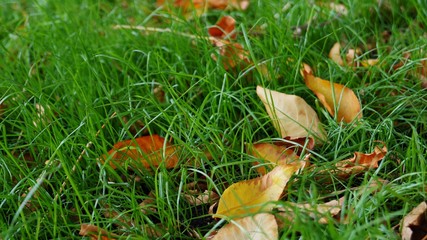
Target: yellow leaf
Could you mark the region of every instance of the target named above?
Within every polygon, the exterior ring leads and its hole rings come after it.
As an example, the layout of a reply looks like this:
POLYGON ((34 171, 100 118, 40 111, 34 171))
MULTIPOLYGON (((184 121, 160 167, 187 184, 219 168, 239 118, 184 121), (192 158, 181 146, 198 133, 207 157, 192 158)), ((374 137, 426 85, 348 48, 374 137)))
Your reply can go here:
POLYGON ((339 44, 338 42, 334 44, 329 53, 329 58, 333 60, 336 63, 341 66, 345 65, 344 64, 344 62, 342 58, 341 59, 340 51, 340 47, 341 49, 340 42, 339 44))
POLYGON ((324 106, 332 116, 335 116, 335 112, 337 108, 337 121, 343 121, 349 123, 356 119, 360 119, 362 117, 361 106, 359 100, 351 89, 348 88, 341 84, 333 83, 327 80, 322 79, 314 76, 312 72, 311 67, 304 63, 301 73, 305 80, 307 87, 315 93, 319 100, 324 106))
POLYGON ((287 183, 291 177, 299 168, 299 166, 293 165, 284 166, 279 165, 270 172, 264 176, 249 180, 243 181, 233 184, 225 190, 220 199, 217 211, 213 216, 214 218, 233 217, 241 217, 244 215, 257 213, 260 211, 268 211, 272 209, 273 205, 270 201, 278 201, 287 183))
POLYGON ((267 89, 257 86, 256 92, 261 100, 263 102, 276 130, 281 134, 282 138, 289 137, 289 139, 305 138, 306 137, 317 138, 323 141, 326 139, 325 133, 321 125, 316 113, 301 97, 294 95, 290 95, 267 89))
MULTIPOLYGON (((248 154, 271 163, 273 167, 277 165, 286 165, 293 164, 299 161, 299 157, 295 153, 294 151, 290 149, 286 146, 282 146, 270 143, 257 143, 252 145, 252 144, 248 146, 248 154)), ((266 167, 258 167, 257 170, 260 174, 266 175, 267 171, 266 167)), ((253 164, 257 165, 260 163, 256 162, 253 164)))
POLYGON ((274 240, 278 239, 278 226, 274 215, 266 213, 261 213, 254 216, 250 216, 236 220, 222 227, 218 232, 213 238, 213 240, 239 240, 243 239, 260 240, 274 240))

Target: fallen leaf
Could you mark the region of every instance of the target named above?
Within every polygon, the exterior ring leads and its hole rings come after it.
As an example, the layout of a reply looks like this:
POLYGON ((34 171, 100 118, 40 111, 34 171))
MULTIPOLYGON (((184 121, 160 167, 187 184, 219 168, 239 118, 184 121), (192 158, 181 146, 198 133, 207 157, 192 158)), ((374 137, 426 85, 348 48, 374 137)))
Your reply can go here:
POLYGON ((160 166, 162 163, 167 168, 172 168, 176 166, 178 162, 178 158, 176 152, 177 151, 176 147, 165 141, 165 139, 157 135, 151 135, 129 140, 127 140, 116 143, 107 155, 103 155, 100 159, 102 163, 108 161, 112 168, 115 169, 120 165, 124 165, 129 160, 130 165, 137 168, 141 165, 147 169, 160 166))
POLYGON ((227 240, 231 239, 240 240, 244 239, 257 240, 274 240, 278 239, 278 226, 274 215, 266 213, 262 213, 252 216, 248 216, 231 222, 221 228, 212 239, 215 240, 227 240))
POLYGON ((308 88, 313 91, 320 101, 332 116, 335 116, 335 112, 337 109, 337 121, 343 121, 349 123, 357 119, 362 118, 361 106, 359 100, 351 89, 348 88, 341 84, 331 82, 314 76, 311 67, 304 63, 301 72, 305 80, 305 82, 308 88))
POLYGON ((194 14, 197 16, 199 16, 205 12, 206 8, 206 1, 204 0, 157 0, 156 4, 158 5, 156 6, 163 6, 165 10, 170 11, 174 9, 174 8, 180 10, 182 15, 187 18, 191 18, 194 14))
MULTIPOLYGON (((294 164, 300 161, 299 158, 293 150, 286 146, 277 145, 272 143, 258 143, 254 144, 248 144, 247 149, 247 153, 257 158, 262 159, 269 163, 273 168, 277 165, 285 165, 294 164)), ((268 170, 265 166, 261 167, 258 167, 257 170, 262 175, 266 174, 268 170)), ((254 162, 254 166, 260 164, 259 162, 254 162)))
POLYGON ((210 36, 219 38, 223 39, 232 38, 230 39, 235 39, 237 35, 236 36, 235 27, 235 19, 230 16, 223 16, 216 24, 215 26, 208 28, 208 32, 210 36))
POLYGON ((209 8, 216 9, 224 9, 228 7, 235 9, 244 10, 245 10, 248 8, 249 4, 249 0, 208 0, 208 4, 209 8))
POLYGON ((427 240, 427 206, 426 202, 422 202, 408 214, 403 218, 401 225, 401 235, 403 240, 427 240))
POLYGON ((378 162, 382 160, 385 156, 387 152, 387 147, 380 148, 376 146, 373 153, 367 154, 359 152, 355 152, 353 157, 349 159, 343 160, 337 163, 336 164, 337 172, 340 177, 348 177, 349 175, 353 175, 361 173, 369 169, 374 169, 379 167, 378 162))
POLYGON ((356 61, 357 57, 357 56, 361 55, 362 51, 358 48, 354 49, 349 49, 344 60, 341 57, 341 44, 338 42, 334 44, 329 53, 329 58, 339 65, 342 66, 357 67, 361 66, 365 67, 374 66, 378 64, 379 63, 379 59, 365 59, 360 61, 356 61))
POLYGON ((306 138, 306 137, 318 139, 322 141, 326 141, 326 136, 316 113, 301 97, 294 95, 290 95, 267 89, 257 86, 256 93, 264 104, 275 128, 280 133, 282 138, 288 137, 291 139, 306 138))
POLYGON ((344 66, 344 62, 342 58, 341 57, 340 48, 341 50, 340 42, 339 44, 338 42, 334 44, 329 53, 329 58, 333 60, 336 63, 341 66, 344 66))
POLYGON ((296 203, 288 202, 288 206, 280 207, 278 209, 277 217, 279 228, 282 229, 287 225, 293 222, 296 217, 297 217, 295 209, 298 209, 298 212, 302 212, 306 214, 320 223, 325 224, 329 223, 327 215, 333 218, 338 218, 345 199, 343 197, 337 200, 333 200, 326 203, 315 204, 315 205, 308 203, 296 203))
POLYGON ((182 195, 189 203, 196 206, 204 204, 208 204, 216 201, 219 199, 219 195, 211 189, 208 189, 206 184, 198 182, 192 182, 188 184, 186 184, 185 189, 186 189, 182 195))
MULTIPOLYGON (((241 44, 225 41, 221 39, 215 39, 211 38, 211 41, 214 46, 218 48, 218 53, 221 57, 224 68, 227 70, 235 68, 238 66, 244 67, 253 63, 249 59, 249 52, 245 50, 241 44)), ((210 55, 215 61, 219 60, 215 54, 210 55)))
POLYGON ((249 180, 239 182, 233 184, 225 190, 220 199, 217 211, 213 216, 215 218, 234 217, 241 217, 244 215, 257 213, 260 211, 270 211, 274 205, 270 201, 277 201, 280 197, 287 183, 292 176, 299 168, 299 166, 293 165, 284 166, 279 165, 270 172, 264 176, 249 180))
POLYGON ((118 235, 110 233, 107 231, 94 225, 88 224, 81 224, 81 228, 79 234, 79 235, 83 236, 87 236, 91 238, 93 240, 99 240, 97 239, 107 240, 118 239, 119 237, 118 235))

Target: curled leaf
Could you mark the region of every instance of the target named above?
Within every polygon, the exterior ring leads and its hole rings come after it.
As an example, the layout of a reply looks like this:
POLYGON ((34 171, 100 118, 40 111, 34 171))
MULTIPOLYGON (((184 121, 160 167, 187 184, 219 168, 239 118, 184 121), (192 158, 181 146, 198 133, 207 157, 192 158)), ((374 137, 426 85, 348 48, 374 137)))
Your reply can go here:
POLYGON ((108 160, 112 168, 117 168, 120 164, 122 167, 127 160, 131 166, 136 167, 142 166, 148 169, 159 166, 163 163, 166 168, 172 168, 176 166, 178 162, 178 158, 176 154, 177 148, 164 140, 165 139, 157 135, 153 135, 149 136, 145 136, 131 140, 127 140, 116 143, 108 153, 108 155, 103 155, 100 159, 102 163, 108 160))
POLYGON ((385 156, 387 152, 387 147, 380 148, 376 146, 373 153, 367 154, 359 152, 355 152, 353 157, 336 163, 336 167, 338 171, 338 175, 341 177, 346 177, 350 175, 360 174, 368 169, 373 169, 378 168, 378 164, 385 156))
POLYGON ((280 133, 282 138, 289 137, 290 140, 294 139, 310 137, 319 139, 323 141, 327 138, 316 113, 301 97, 294 95, 290 95, 267 89, 257 86, 256 93, 264 104, 276 130, 280 133))
POLYGON ((334 116, 337 110, 337 121, 343 121, 349 123, 356 119, 360 119, 362 117, 361 106, 359 100, 352 90, 348 88, 341 84, 335 83, 316 77, 313 75, 311 67, 304 63, 301 73, 303 75, 306 84, 309 89, 313 91, 320 101, 332 116, 334 116))
POLYGON ((222 227, 212 239, 215 240, 239 240, 243 239, 260 240, 274 240, 278 239, 278 226, 274 215, 266 213, 261 213, 254 216, 248 216, 234 221, 222 227))
POLYGON ((268 211, 272 209, 273 205, 270 201, 278 201, 287 183, 292 176, 299 168, 299 166, 293 165, 284 166, 279 165, 270 172, 264 176, 249 180, 239 182, 233 184, 225 190, 220 199, 217 211, 213 216, 214 218, 233 217, 241 217, 245 215, 257 213, 261 211, 268 211))
POLYGON ((422 239, 427 239, 427 206, 426 202, 422 202, 408 214, 403 218, 401 226, 402 226, 401 234, 403 240, 422 239))

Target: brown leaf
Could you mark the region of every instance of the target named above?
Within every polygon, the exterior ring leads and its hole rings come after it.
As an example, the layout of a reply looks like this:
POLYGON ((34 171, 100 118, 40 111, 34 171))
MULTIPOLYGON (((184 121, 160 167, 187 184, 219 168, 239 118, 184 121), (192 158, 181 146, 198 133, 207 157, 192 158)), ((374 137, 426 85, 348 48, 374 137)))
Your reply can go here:
POLYGON ((127 140, 116 143, 106 156, 105 154, 100 158, 101 162, 109 161, 112 168, 116 169, 119 165, 123 166, 126 161, 129 161, 130 165, 137 168, 141 165, 147 169, 160 166, 162 163, 167 168, 172 168, 176 166, 178 162, 178 158, 176 152, 177 151, 176 147, 165 141, 165 139, 157 135, 152 135, 150 136, 145 136, 131 140, 127 140))
POLYGON ((157 0, 157 6, 163 6, 166 10, 170 11, 174 9, 174 8, 182 10, 181 11, 182 15, 186 17, 187 18, 191 18, 194 14, 197 16, 201 15, 206 9, 206 1, 204 0, 157 0))
POLYGON ((109 240, 118 239, 119 237, 118 235, 110 233, 107 231, 94 225, 88 224, 81 224, 81 228, 79 234, 79 235, 83 236, 87 236, 91 238, 92 240, 96 240, 100 239, 105 240, 109 240))
POLYGON ((287 224, 292 223, 294 218, 297 217, 296 213, 295 208, 299 209, 298 212, 302 212, 306 214, 317 221, 322 224, 326 224, 329 223, 327 215, 334 218, 338 218, 342 208, 344 201, 344 196, 342 198, 325 203, 319 204, 314 205, 309 203, 294 203, 288 202, 289 206, 283 207, 278 208, 278 224, 280 229, 284 228, 287 224))
POLYGON ((219 199, 219 195, 215 192, 210 189, 208 189, 206 184, 205 183, 197 182, 191 182, 191 183, 185 185, 185 192, 181 195, 191 204, 197 206, 203 204, 207 204, 212 203, 218 200, 219 199))
POLYGON ((294 95, 290 95, 274 91, 257 86, 256 93, 264 104, 276 130, 280 133, 282 138, 288 137, 291 139, 305 138, 307 137, 324 141, 326 136, 316 113, 301 97, 294 95))
POLYGON ((349 49, 344 60, 341 57, 341 46, 339 42, 338 42, 334 44, 329 53, 329 58, 331 59, 336 63, 341 66, 357 67, 361 66, 365 67, 374 66, 378 64, 379 63, 379 59, 369 59, 358 61, 356 61, 356 56, 361 55, 361 51, 359 48, 353 49, 349 49))
MULTIPOLYGON (((257 158, 262 159, 270 163, 274 167, 277 165, 285 165, 294 164, 300 161, 298 156, 296 155, 294 151, 290 149, 286 146, 282 146, 271 143, 258 143, 254 144, 248 144, 247 153, 257 158)), ((257 170, 259 173, 263 175, 267 173, 267 167, 258 167, 257 170)), ((255 162, 254 165, 260 164, 259 162, 255 162)))
POLYGON ((349 123, 357 119, 362 118, 361 105, 357 97, 352 90, 348 88, 341 84, 331 82, 314 76, 311 67, 304 63, 301 73, 305 80, 307 87, 315 93, 319 100, 333 117, 337 109, 337 121, 343 121, 349 123))
POLYGON ((220 199, 217 211, 213 216, 214 218, 233 217, 241 217, 248 214, 253 214, 262 211, 268 211, 272 209, 273 205, 270 201, 277 201, 280 197, 287 183, 292 176, 299 168, 299 166, 293 165, 284 166, 279 165, 270 172, 264 176, 249 180, 239 182, 233 184, 225 190, 220 199))
POLYGON ((401 225, 402 229, 401 230, 401 235, 403 240, 427 240, 427 206, 426 202, 422 202, 408 214, 403 218, 401 225))
POLYGON ((230 16, 223 16, 216 24, 215 26, 208 28, 208 32, 210 36, 218 38, 225 39, 229 38, 234 39, 236 38, 235 25, 235 19, 230 16))
MULTIPOLYGON (((226 70, 232 69, 238 67, 236 66, 244 67, 253 63, 249 60, 249 52, 245 50, 241 44, 224 41, 216 40, 211 39, 211 43, 212 42, 214 46, 218 47, 218 52, 221 57, 223 65, 226 70)), ((216 61, 218 61, 217 55, 213 54, 210 56, 216 61)))
POLYGON ((240 240, 244 239, 259 240, 274 240, 278 239, 278 226, 274 215, 266 213, 261 213, 253 216, 248 216, 234 221, 222 227, 216 234, 212 239, 215 240, 240 240))
POLYGON ((348 177, 349 175, 353 175, 361 173, 369 169, 374 169, 379 167, 378 162, 382 160, 385 156, 387 152, 387 147, 380 148, 376 146, 373 153, 368 154, 357 152, 354 153, 354 157, 349 159, 343 160, 335 164, 338 172, 339 177, 348 177))

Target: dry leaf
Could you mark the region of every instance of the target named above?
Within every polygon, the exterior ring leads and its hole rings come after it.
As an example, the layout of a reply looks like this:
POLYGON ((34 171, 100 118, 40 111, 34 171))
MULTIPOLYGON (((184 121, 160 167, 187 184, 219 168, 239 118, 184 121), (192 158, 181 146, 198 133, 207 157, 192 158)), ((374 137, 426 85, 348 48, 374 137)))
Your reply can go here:
POLYGON ((93 240, 99 240, 97 239, 107 240, 118 239, 119 237, 118 235, 110 233, 107 231, 94 225, 88 224, 81 224, 81 228, 79 234, 79 235, 83 236, 87 236, 91 238, 93 240))
POLYGON ((305 80, 307 87, 315 93, 319 100, 333 117, 335 115, 335 111, 337 108, 337 121, 343 121, 349 123, 356 119, 360 119, 362 117, 361 106, 359 100, 351 89, 348 88, 341 84, 333 83, 314 76, 311 67, 304 63, 301 72, 305 80))
POLYGON ((290 95, 274 91, 257 86, 256 93, 264 104, 276 130, 280 133, 282 138, 288 137, 291 139, 305 138, 307 137, 319 139, 323 141, 327 138, 316 113, 301 97, 294 95, 290 95))
POLYGON ((233 184, 225 190, 220 199, 217 211, 213 216, 214 218, 233 217, 241 217, 244 215, 257 213, 260 211, 270 211, 274 205, 269 202, 273 201, 277 201, 280 197, 287 183, 292 176, 299 168, 299 166, 293 165, 284 166, 279 165, 270 172, 264 176, 249 180, 239 182, 233 184))
MULTIPOLYGON (((218 52, 222 59, 223 66, 226 70, 234 68, 238 66, 244 67, 253 63, 249 59, 249 52, 245 50, 241 44, 237 43, 228 42, 218 38, 218 39, 211 38, 211 42, 214 46, 218 47, 218 52)), ((213 54, 210 56, 216 61, 218 61, 217 55, 213 54)))
POLYGON ((249 5, 249 0, 208 0, 208 4, 209 8, 216 9, 224 9, 228 7, 235 9, 244 10, 246 10, 249 5))
POLYGON ((341 57, 340 48, 341 50, 340 42, 339 44, 338 42, 334 44, 329 53, 329 58, 333 60, 336 63, 341 66, 344 66, 344 62, 342 58, 341 57))
POLYGON ((427 206, 426 202, 422 202, 408 214, 403 218, 401 225, 402 226, 401 235, 403 240, 427 240, 427 206))
POLYGON ((234 39, 236 38, 235 25, 235 19, 230 16, 223 16, 216 24, 215 26, 208 28, 208 32, 210 36, 218 38, 225 39, 229 38, 234 39))
POLYGON ((166 168, 172 168, 176 166, 178 162, 178 158, 176 152, 176 147, 165 141, 165 139, 157 135, 153 135, 149 136, 145 136, 131 140, 127 140, 116 143, 108 153, 108 155, 103 155, 100 159, 103 163, 108 160, 112 168, 116 169, 119 165, 123 166, 126 161, 130 161, 130 165, 134 167, 138 167, 141 165, 148 169, 159 166, 163 163, 166 168))
POLYGON ((360 65, 364 67, 374 66, 378 64, 379 63, 379 59, 371 59, 361 60, 360 62, 356 61, 356 56, 361 55, 361 51, 359 48, 353 49, 349 49, 344 60, 341 57, 341 46, 338 42, 334 44, 329 53, 329 58, 339 65, 342 66, 359 67, 360 65))
POLYGON ((385 156, 387 152, 387 147, 380 148, 376 146, 373 153, 368 154, 357 152, 354 153, 354 157, 349 159, 343 160, 335 164, 338 171, 338 175, 341 177, 348 177, 349 175, 353 175, 361 173, 369 169, 374 169, 379 167, 378 162, 382 160, 385 156))
POLYGON ((257 240, 274 240, 278 239, 278 226, 274 215, 266 213, 262 213, 252 216, 248 216, 231 222, 221 228, 212 239, 215 240, 240 240, 244 239, 257 240))
POLYGON ((278 224, 280 229, 284 228, 287 224, 292 223, 296 216, 295 212, 295 208, 299 208, 298 212, 303 212, 305 213, 322 224, 326 224, 329 222, 327 217, 324 215, 328 215, 334 218, 338 218, 345 199, 342 196, 342 198, 325 203, 319 204, 314 205, 309 203, 293 203, 289 202, 289 206, 283 207, 278 208, 278 224))
POLYGON ((186 184, 185 189, 186 189, 184 193, 181 195, 191 204, 197 206, 202 204, 206 204, 214 202, 218 200, 219 199, 219 195, 215 192, 208 188, 206 184, 202 182, 193 182, 186 184))
POLYGON ((186 18, 190 18, 194 15, 199 16, 205 12, 206 8, 206 1, 204 0, 157 0, 157 6, 163 6, 166 10, 171 11, 173 8, 180 9, 182 15, 186 17, 186 18))
MULTIPOLYGON (((292 164, 299 161, 299 157, 295 153, 294 151, 285 146, 282 146, 270 143, 257 143, 248 145, 248 154, 249 154, 257 158, 262 159, 270 163, 274 167, 277 165, 285 165, 292 164)), ((258 167, 257 170, 259 173, 263 175, 267 173, 266 167, 258 167)), ((254 165, 258 165, 260 162, 254 162, 254 165)))

